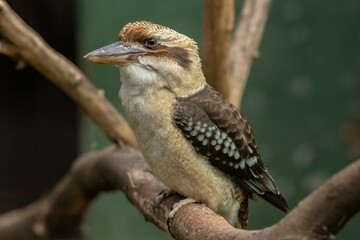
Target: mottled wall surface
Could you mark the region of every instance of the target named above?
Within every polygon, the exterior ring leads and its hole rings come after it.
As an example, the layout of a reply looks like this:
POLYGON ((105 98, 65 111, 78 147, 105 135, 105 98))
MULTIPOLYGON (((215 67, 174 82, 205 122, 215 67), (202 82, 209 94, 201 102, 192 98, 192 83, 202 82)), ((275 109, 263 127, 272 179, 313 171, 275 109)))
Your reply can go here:
MULTIPOLYGON (((353 0, 342 2, 332 0, 325 3, 321 1, 280 0, 273 2, 269 19, 260 48, 261 57, 254 62, 244 97, 242 111, 252 125, 263 159, 292 208, 301 200, 333 174, 355 159, 351 146, 345 139, 354 132, 348 126, 356 126, 360 118, 360 2, 353 0)), ((120 101, 117 96, 120 84, 118 70, 114 67, 95 64, 82 60, 81 56, 90 51, 115 41, 119 31, 128 21, 149 20, 170 27, 201 42, 203 9, 201 1, 111 1, 82 0, 78 2, 78 51, 79 63, 98 87, 104 90, 107 97, 121 110, 120 101)), ((130 205, 121 193, 110 193, 100 197, 93 205, 88 216, 89 233, 87 239, 169 239, 166 235, 145 221, 135 208, 130 205)), ((283 215, 279 210, 266 203, 251 202, 249 229, 261 228, 276 223, 283 215)), ((84 117, 82 127, 81 152, 100 149, 109 143, 99 129, 84 117)), ((360 239, 360 217, 356 216, 338 236, 337 239, 360 239)), ((237 2, 237 9, 241 8, 241 2, 237 2)))

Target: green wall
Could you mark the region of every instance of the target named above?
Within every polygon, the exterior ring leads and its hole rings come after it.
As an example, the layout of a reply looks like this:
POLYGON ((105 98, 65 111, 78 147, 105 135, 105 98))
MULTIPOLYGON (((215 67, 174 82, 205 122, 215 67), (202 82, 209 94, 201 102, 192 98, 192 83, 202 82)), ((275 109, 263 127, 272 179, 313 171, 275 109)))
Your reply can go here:
MULTIPOLYGON (((261 57, 254 63, 244 97, 242 111, 252 125, 264 161, 270 170, 291 208, 333 174, 354 160, 351 156, 349 146, 342 140, 341 133, 343 128, 347 123, 360 118, 360 2, 355 0, 342 1, 286 0, 274 0, 260 49, 261 57)), ((118 1, 78 0, 78 62, 93 81, 98 88, 105 90, 106 97, 122 112, 118 95, 120 83, 118 68, 87 62, 81 58, 85 53, 115 41, 118 33, 123 26, 130 21, 147 20, 170 27, 201 42, 203 10, 201 1, 118 1)), ((144 219, 133 206, 128 203, 121 192, 102 194, 93 204, 87 218, 88 240, 124 239, 169 239, 169 237, 144 219)), ((250 209, 249 229, 253 229, 265 227, 275 223, 284 215, 269 204, 252 202, 250 209)), ((111 144, 97 127, 86 117, 82 117, 80 149, 84 152, 100 149, 111 144)), ((336 239, 360 239, 360 216, 356 216, 348 224, 336 239)), ((236 1, 239 10, 243 1, 236 1)))

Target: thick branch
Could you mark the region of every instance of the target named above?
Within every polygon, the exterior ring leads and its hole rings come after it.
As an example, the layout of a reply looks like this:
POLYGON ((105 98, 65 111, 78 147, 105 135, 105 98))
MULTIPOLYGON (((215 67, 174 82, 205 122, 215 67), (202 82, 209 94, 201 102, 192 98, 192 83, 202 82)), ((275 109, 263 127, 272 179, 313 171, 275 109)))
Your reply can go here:
POLYGON ((261 230, 253 231, 246 231, 233 228, 227 224, 224 220, 221 220, 208 209, 203 206, 191 205, 182 208, 175 216, 174 226, 171 232, 181 239, 220 239, 239 239, 237 240, 247 239, 331 239, 345 224, 350 218, 360 211, 360 159, 359 159, 335 175, 301 202, 287 215, 278 223, 272 227, 261 230))
POLYGON ((229 67, 230 61, 230 54, 231 34, 234 22, 234 0, 224 0, 220 1, 216 0, 204 0, 204 4, 205 8, 204 17, 203 35, 201 57, 203 65, 203 69, 207 82, 221 93, 227 98, 229 98, 231 86, 229 67))
POLYGON ((230 51, 230 76, 231 82, 229 100, 238 107, 241 105, 242 97, 253 60, 259 56, 258 48, 268 15, 271 0, 245 0, 238 23, 232 45, 230 51))
POLYGON ((166 221, 169 210, 174 203, 181 198, 177 195, 165 200, 154 212, 152 208, 153 201, 159 192, 165 188, 163 184, 156 179, 150 172, 140 152, 128 147, 120 148, 116 146, 112 146, 102 151, 81 157, 75 161, 71 169, 49 194, 38 201, 22 209, 19 209, 0 216, 0 239, 29 239, 33 240, 38 239, 76 239, 81 237, 81 225, 83 217, 91 200, 100 192, 119 189, 123 191, 131 202, 139 209, 146 219, 154 223, 160 228, 167 231, 166 221))
POLYGON ((97 90, 77 67, 63 56, 54 50, 32 29, 14 12, 4 0, 0 0, 0 33, 5 39, 11 43, 14 48, 17 55, 31 65, 60 88, 74 99, 89 115, 100 127, 109 138, 117 142, 124 142, 137 147, 137 142, 131 130, 128 126, 126 122, 114 107, 107 101, 102 92, 97 90))
MULTIPOLYGON (((99 152, 86 155, 75 161, 71 170, 54 189, 54 190, 42 199, 23 209, 16 210, 0 217, 0 239, 34 239, 81 238, 81 220, 91 200, 100 192, 118 189, 123 191, 131 203, 135 205, 148 221, 152 222, 162 230, 167 231, 166 223, 168 214, 174 203, 181 199, 178 194, 164 200, 154 212, 151 206, 155 197, 165 187, 149 171, 145 162, 140 152, 128 147, 121 148, 113 146, 99 152)), ((351 217, 360 210, 360 191, 360 159, 335 175, 322 186, 305 199, 291 212, 277 224, 269 228, 253 231, 247 231, 231 227, 223 218, 217 215, 204 205, 200 204, 190 204, 185 206, 178 211, 173 219, 171 231, 177 239, 235 239, 239 240, 248 239, 326 239, 332 234, 336 234, 351 217)))
MULTIPOLYGON (((141 187, 142 181, 147 181, 152 182, 154 178, 149 172, 146 172, 146 165, 140 153, 128 147, 123 149, 113 146, 100 152, 84 156, 75 161, 71 169, 49 194, 40 200, 23 209, 19 209, 3 215, 0 218, 0 239, 76 239, 81 237, 81 223, 90 202, 99 192, 108 190, 121 189, 129 193, 131 199, 131 191, 138 187, 141 187)), ((132 194, 136 194, 134 190, 132 194)), ((156 191, 152 194, 156 195, 156 191)))

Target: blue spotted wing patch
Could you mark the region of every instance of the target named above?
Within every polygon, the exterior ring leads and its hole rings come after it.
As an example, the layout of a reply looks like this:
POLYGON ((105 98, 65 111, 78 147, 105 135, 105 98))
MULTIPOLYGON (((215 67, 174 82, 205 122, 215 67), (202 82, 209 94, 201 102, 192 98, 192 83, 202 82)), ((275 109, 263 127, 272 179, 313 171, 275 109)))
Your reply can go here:
POLYGON ((242 183, 249 191, 262 194, 266 191, 270 191, 274 193, 279 193, 272 179, 260 159, 256 149, 247 143, 244 137, 238 147, 239 141, 234 141, 227 133, 216 126, 204 111, 196 106, 186 104, 181 106, 177 105, 174 111, 173 118, 176 125, 185 137, 192 145, 197 152, 207 158, 216 167, 234 177, 242 183))

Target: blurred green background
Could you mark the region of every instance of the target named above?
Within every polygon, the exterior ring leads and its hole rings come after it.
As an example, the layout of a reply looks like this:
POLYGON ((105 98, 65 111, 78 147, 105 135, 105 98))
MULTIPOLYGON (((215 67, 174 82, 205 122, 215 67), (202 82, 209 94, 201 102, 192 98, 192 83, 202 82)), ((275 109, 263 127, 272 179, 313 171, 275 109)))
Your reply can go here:
MULTIPOLYGON (((254 62, 246 89, 242 106, 242 111, 252 126, 264 161, 292 208, 301 200, 332 175, 350 163, 357 157, 351 147, 353 143, 347 141, 350 127, 358 126, 360 118, 360 0, 339 1, 287 0, 275 0, 272 4, 270 14, 260 48, 261 57, 254 62)), ((184 0, 180 1, 119 1, 78 0, 77 5, 77 61, 97 87, 104 90, 107 98, 122 112, 121 105, 118 95, 120 84, 118 68, 87 62, 81 58, 85 53, 115 41, 118 33, 126 23, 138 20, 146 20, 167 26, 194 39, 201 43, 203 12, 203 1, 184 0)), ((121 192, 102 194, 92 205, 87 218, 87 239, 92 240, 129 239, 171 239, 167 235, 146 221, 133 206, 129 204, 121 192)), ((83 115, 80 128, 80 148, 83 153, 100 149, 111 144, 102 133, 87 117, 83 115)), ((276 223, 283 215, 280 211, 266 203, 251 202, 249 224, 250 229, 262 228, 276 223)), ((349 222, 336 239, 360 239, 360 215, 349 222)), ((239 12, 243 1, 236 1, 236 16, 239 12)))

